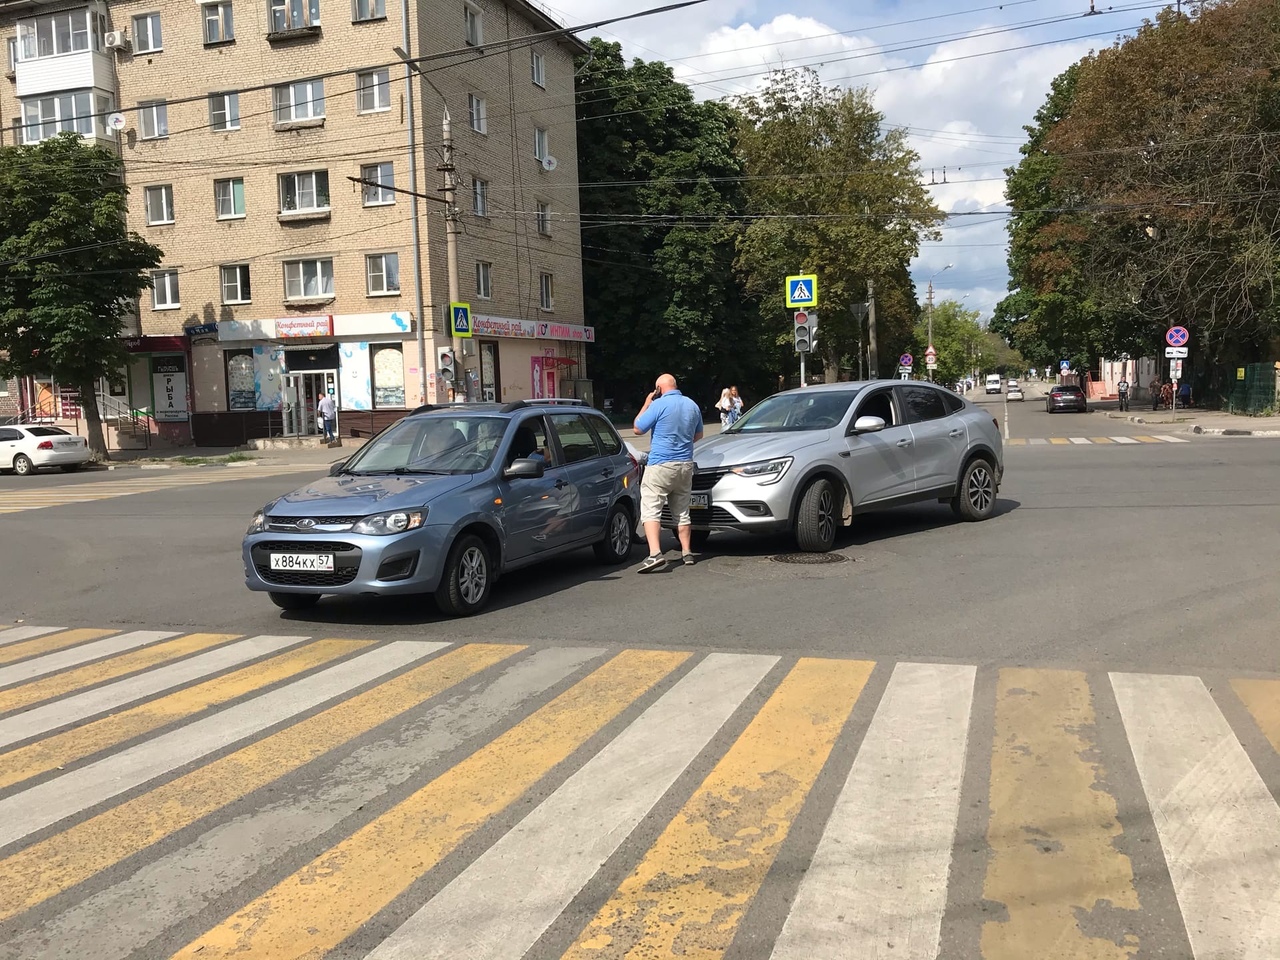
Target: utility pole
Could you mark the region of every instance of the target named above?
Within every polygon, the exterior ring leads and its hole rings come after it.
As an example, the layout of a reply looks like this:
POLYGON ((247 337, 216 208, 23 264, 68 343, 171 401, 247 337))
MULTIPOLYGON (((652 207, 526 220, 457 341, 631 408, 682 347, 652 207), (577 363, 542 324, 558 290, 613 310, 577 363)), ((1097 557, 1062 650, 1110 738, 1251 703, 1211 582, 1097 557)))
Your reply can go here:
POLYGON ((867 283, 868 289, 868 379, 874 379, 878 378, 878 359, 876 335, 876 316, 875 287, 874 280, 868 279, 867 283))
MULTIPOLYGON (((460 301, 458 265, 458 237, 460 233, 460 216, 456 201, 456 173, 450 115, 446 106, 443 114, 442 131, 442 162, 437 169, 443 174, 443 193, 445 205, 446 233, 446 249, 448 292, 450 304, 460 301)), ((455 376, 453 389, 455 401, 466 401, 468 397, 467 373, 461 338, 452 336, 455 376)), ((452 331, 452 307, 449 308, 449 324, 452 331)))
MULTIPOLYGON (((933 324, 933 303, 934 293, 932 281, 930 279, 928 287, 928 322, 927 345, 929 349, 933 349, 933 340, 932 336, 933 324)), ((928 370, 930 382, 933 382, 934 377, 933 370, 928 370)))
MULTIPOLYGON (((415 304, 417 316, 416 321, 416 336, 421 403, 427 403, 428 370, 425 327, 426 323, 419 215, 419 188, 416 138, 415 95, 413 79, 414 65, 406 63, 405 70, 408 164, 411 192, 411 234, 415 304)), ((410 48, 410 21, 408 0, 402 0, 401 7, 403 49, 407 52, 410 48)))

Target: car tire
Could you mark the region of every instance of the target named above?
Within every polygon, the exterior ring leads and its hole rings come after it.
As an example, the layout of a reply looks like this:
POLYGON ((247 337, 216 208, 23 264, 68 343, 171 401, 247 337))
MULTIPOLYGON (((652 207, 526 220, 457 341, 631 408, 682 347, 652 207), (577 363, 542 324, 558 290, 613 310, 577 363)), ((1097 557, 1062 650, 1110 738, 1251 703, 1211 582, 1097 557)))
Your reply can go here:
POLYGON ((711 536, 712 531, 708 529, 691 529, 691 547, 695 550, 700 552, 705 549, 711 536))
POLYGON ((833 548, 840 514, 840 503, 835 485, 829 479, 819 478, 811 483, 802 494, 797 511, 795 526, 795 537, 800 551, 817 553, 828 552, 833 548))
POLYGON ((995 513, 997 490, 994 469, 989 461, 982 457, 977 457, 968 464, 963 472, 957 493, 951 502, 953 513, 962 520, 968 522, 976 522, 988 519, 995 513))
POLYGON ((75 463, 77 464, 66 464, 61 466, 62 472, 69 473, 73 473, 79 471, 81 464, 75 463))
POLYGON ((37 469, 29 457, 23 454, 19 454, 14 457, 12 464, 12 468, 15 474, 21 476, 26 476, 34 474, 37 469))
POLYGON ((626 562, 631 556, 634 540, 635 525, 628 510, 620 503, 614 505, 608 516, 605 526, 605 533, 602 539, 594 544, 594 550, 597 560, 606 565, 618 565, 626 562))
POLYGON ((470 616, 480 612, 487 603, 491 593, 494 577, 493 562, 488 546, 477 536, 468 533, 457 540, 449 552, 440 584, 435 593, 436 602, 442 612, 454 616, 470 616))
POLYGON ((301 611, 310 609, 316 605, 320 598, 320 594, 302 594, 275 592, 270 592, 268 596, 272 603, 282 610, 289 611, 301 611))

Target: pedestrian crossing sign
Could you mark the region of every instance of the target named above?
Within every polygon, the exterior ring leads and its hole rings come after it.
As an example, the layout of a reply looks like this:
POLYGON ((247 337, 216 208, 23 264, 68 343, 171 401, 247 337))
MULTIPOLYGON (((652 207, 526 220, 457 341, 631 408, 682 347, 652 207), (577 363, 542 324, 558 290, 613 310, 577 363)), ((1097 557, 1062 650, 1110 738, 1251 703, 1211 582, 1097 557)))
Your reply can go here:
POLYGON ((451 330, 451 336, 461 338, 472 338, 472 328, 470 308, 469 304, 455 302, 450 304, 451 330))
POLYGON ((787 277, 785 290, 787 299, 786 304, 788 308, 809 308, 818 306, 818 294, 817 283, 818 279, 816 275, 797 275, 787 277))

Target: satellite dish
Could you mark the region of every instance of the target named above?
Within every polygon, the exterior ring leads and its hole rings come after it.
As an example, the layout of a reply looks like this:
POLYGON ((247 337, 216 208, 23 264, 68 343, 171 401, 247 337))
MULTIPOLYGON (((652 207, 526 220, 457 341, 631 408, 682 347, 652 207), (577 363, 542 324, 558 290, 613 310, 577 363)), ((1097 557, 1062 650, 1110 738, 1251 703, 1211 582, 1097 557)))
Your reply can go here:
POLYGON ((558 167, 558 160, 553 156, 547 155, 542 161, 543 169, 549 172, 553 171, 558 167))
POLYGON ((108 115, 106 119, 106 126, 113 131, 120 131, 126 126, 127 122, 125 115, 119 112, 115 112, 108 115))

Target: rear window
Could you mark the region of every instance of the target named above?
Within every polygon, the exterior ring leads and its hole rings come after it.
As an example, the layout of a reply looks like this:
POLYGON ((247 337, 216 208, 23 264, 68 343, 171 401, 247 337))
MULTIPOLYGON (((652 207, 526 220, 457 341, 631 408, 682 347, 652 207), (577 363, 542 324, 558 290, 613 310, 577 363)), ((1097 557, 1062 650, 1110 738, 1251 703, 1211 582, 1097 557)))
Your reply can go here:
POLYGON ((61 428, 53 427, 36 426, 24 428, 29 435, 42 437, 49 436, 71 436, 69 432, 61 428))
POLYGON ((1065 385, 1063 386, 1055 387, 1053 392, 1062 393, 1081 394, 1082 390, 1077 386, 1065 385))

